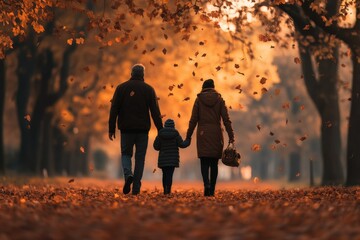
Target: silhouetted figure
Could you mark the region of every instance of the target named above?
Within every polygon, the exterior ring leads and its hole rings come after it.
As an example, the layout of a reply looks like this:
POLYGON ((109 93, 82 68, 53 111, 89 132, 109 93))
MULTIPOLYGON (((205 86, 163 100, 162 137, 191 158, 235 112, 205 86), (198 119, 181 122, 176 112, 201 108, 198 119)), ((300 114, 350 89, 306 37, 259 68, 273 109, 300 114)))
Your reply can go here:
POLYGON ((224 143, 221 125, 221 118, 228 134, 230 144, 234 142, 234 135, 227 108, 223 99, 219 93, 215 89, 214 82, 211 78, 203 82, 202 91, 197 96, 193 107, 191 119, 190 120, 186 139, 190 139, 197 124, 197 152, 201 162, 201 170, 204 186, 204 196, 214 196, 215 188, 218 172, 218 161, 221 157, 224 143), (210 171, 210 179, 209 176, 209 169, 210 171))
POLYGON ((145 157, 148 144, 148 134, 151 125, 149 111, 156 127, 158 131, 163 127, 161 116, 155 91, 151 86, 144 82, 144 74, 145 68, 142 64, 137 64, 132 67, 131 78, 127 81, 117 86, 112 100, 109 121, 109 140, 115 138, 116 119, 121 135, 121 158, 125 181, 123 192, 125 195, 131 191, 131 185, 133 182, 132 194, 140 194, 142 174, 143 175, 145 157), (133 155, 133 149, 135 145, 135 163, 134 174, 132 170, 132 163, 131 159, 133 155))
POLYGON ((155 150, 159 151, 158 163, 158 167, 162 169, 163 175, 162 179, 164 194, 170 194, 172 185, 173 174, 175 169, 175 167, 179 167, 179 148, 185 148, 190 145, 190 141, 188 140, 183 141, 183 140, 179 133, 175 128, 175 122, 171 119, 165 120, 164 128, 159 131, 157 136, 154 142, 153 146, 155 150))

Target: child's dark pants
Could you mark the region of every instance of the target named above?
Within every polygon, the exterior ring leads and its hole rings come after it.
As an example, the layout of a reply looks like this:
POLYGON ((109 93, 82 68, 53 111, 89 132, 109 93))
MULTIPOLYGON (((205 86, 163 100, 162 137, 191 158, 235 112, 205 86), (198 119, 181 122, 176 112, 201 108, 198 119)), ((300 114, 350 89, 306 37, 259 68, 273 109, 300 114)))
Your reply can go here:
POLYGON ((163 186, 164 190, 164 194, 170 194, 171 192, 172 181, 173 175, 175 168, 176 167, 162 167, 163 176, 162 179, 163 186))

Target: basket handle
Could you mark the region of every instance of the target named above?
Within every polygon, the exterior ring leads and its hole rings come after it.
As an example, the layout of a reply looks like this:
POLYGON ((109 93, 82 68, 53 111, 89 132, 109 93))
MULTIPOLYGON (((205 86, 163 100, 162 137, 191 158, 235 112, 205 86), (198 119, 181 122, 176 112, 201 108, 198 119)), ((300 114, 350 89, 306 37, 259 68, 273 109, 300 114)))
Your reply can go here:
POLYGON ((235 149, 235 146, 233 142, 230 143, 229 141, 227 148, 230 148, 230 145, 232 149, 235 149))

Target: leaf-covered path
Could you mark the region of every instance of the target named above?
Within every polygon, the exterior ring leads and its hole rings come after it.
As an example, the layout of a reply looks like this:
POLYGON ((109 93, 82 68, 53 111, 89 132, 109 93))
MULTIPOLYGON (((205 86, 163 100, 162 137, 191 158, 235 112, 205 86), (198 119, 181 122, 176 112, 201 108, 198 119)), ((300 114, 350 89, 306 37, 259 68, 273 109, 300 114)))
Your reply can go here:
POLYGON ((23 185, 4 184, 0 186, 0 240, 11 239, 360 239, 360 188, 324 188, 281 190, 218 190, 216 197, 204 198, 200 189, 186 189, 178 190, 169 197, 161 194, 159 190, 152 189, 144 190, 139 196, 123 195, 120 188, 112 186, 79 186, 74 183, 48 184, 38 183, 23 185))

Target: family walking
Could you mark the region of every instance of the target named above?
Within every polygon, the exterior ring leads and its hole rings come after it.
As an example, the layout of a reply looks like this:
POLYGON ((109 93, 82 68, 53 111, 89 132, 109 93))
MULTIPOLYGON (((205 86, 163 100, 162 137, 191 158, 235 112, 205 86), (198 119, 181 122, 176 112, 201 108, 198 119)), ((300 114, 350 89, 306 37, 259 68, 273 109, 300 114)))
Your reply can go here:
POLYGON ((171 119, 167 119, 163 125, 160 111, 155 91, 149 84, 145 83, 144 78, 145 68, 142 64, 137 64, 132 67, 131 76, 129 80, 117 86, 113 97, 111 103, 109 122, 109 139, 113 140, 116 136, 115 132, 116 128, 116 122, 120 131, 121 159, 125 182, 122 193, 127 194, 131 191, 135 195, 140 193, 142 176, 144 168, 146 151, 148 146, 148 134, 151 124, 150 119, 150 115, 158 131, 158 134, 153 144, 154 149, 159 151, 158 163, 158 167, 162 169, 163 175, 162 179, 164 194, 171 194, 172 179, 175 168, 179 166, 179 148, 186 148, 191 144, 191 140, 195 127, 197 127, 196 140, 197 138, 197 153, 201 166, 201 170, 204 186, 204 196, 214 196, 216 183, 218 172, 218 160, 221 158, 224 144, 224 140, 222 132, 221 121, 222 120, 229 138, 229 143, 234 143, 234 135, 231 123, 225 102, 221 96, 215 89, 214 81, 211 79, 204 81, 201 91, 195 100, 185 140, 184 141, 175 127, 175 122, 171 119), (132 160, 133 154, 135 161, 134 171, 132 169, 132 160))

